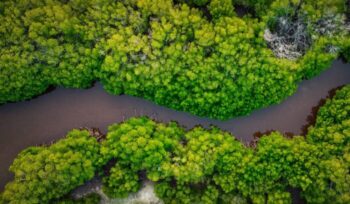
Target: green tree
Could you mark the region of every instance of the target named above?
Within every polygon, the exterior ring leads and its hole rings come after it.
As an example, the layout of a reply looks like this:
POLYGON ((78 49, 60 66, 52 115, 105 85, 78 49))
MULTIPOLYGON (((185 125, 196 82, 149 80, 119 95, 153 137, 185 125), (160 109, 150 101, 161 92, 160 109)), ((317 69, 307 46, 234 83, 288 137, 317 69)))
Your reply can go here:
POLYGON ((83 184, 88 180, 93 178, 98 167, 97 162, 99 156, 99 145, 94 137, 89 135, 88 131, 73 130, 68 133, 67 137, 48 147, 30 147, 21 152, 14 161, 9 170, 14 173, 14 180, 6 185, 5 190, 2 195, 2 199, 7 203, 48 203, 54 199, 58 199, 77 187, 83 184))

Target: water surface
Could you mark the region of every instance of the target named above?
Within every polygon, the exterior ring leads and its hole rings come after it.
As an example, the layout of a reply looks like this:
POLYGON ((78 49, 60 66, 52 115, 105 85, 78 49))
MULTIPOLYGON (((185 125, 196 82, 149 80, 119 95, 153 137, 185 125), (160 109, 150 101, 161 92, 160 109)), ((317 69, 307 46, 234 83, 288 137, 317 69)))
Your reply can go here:
POLYGON ((245 143, 251 141, 255 132, 259 131, 263 132, 272 129, 297 134, 301 134, 301 127, 305 124, 312 107, 317 105, 320 99, 327 96, 329 90, 345 84, 350 83, 350 65, 337 60, 330 68, 319 76, 301 83, 296 93, 280 104, 255 111, 249 116, 240 117, 226 121, 222 121, 198 117, 190 114, 165 108, 143 99, 125 95, 119 96, 110 95, 104 91, 101 84, 97 84, 92 88, 86 90, 58 88, 51 92, 29 101, 0 105, 0 193, 4 186, 12 177, 8 169, 13 160, 20 151, 27 147, 52 141, 63 137, 70 129, 82 127, 97 127, 106 133, 107 126, 113 123, 120 122, 132 116, 141 116, 146 115, 157 120, 165 122, 173 120, 189 128, 199 124, 206 127, 212 124, 235 135, 238 139, 245 143))

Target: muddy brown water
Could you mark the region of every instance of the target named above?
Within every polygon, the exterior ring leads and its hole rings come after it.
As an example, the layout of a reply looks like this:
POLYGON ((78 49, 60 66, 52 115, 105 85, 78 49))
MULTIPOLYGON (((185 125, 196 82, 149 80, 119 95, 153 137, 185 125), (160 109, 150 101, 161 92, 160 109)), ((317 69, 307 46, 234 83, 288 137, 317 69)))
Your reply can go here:
POLYGON ((300 135, 302 126, 307 123, 306 119, 313 106, 317 105, 320 99, 327 96, 329 90, 342 85, 350 83, 350 64, 345 64, 339 60, 334 62, 331 68, 325 71, 319 76, 301 83, 296 93, 279 104, 255 111, 249 116, 240 117, 226 121, 222 121, 199 117, 186 113, 159 106, 143 99, 124 95, 118 96, 110 95, 103 90, 102 85, 97 83, 94 87, 85 90, 77 89, 58 88, 51 92, 34 99, 27 101, 7 104, 0 106, 0 192, 4 189, 4 184, 13 178, 8 169, 13 160, 20 151, 29 146, 46 143, 62 138, 70 129, 82 127, 97 127, 105 133, 108 125, 122 121, 130 117, 146 115, 159 121, 166 122, 173 120, 189 128, 199 125, 206 127, 212 124, 235 135, 240 140, 245 143, 251 141, 255 132, 259 131, 263 132, 272 129, 284 132, 290 132, 300 135))

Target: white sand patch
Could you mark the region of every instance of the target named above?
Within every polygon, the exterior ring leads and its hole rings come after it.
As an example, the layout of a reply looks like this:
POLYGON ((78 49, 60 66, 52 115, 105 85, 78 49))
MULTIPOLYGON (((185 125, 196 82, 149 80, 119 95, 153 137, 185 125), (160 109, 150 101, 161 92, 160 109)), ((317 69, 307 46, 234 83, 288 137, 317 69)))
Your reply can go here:
POLYGON ((156 195, 154 191, 154 183, 150 181, 144 181, 142 187, 139 191, 135 193, 131 193, 127 198, 109 198, 102 190, 102 184, 100 180, 98 179, 93 179, 93 180, 89 182, 85 185, 81 187, 74 192, 72 193, 73 197, 77 199, 85 196, 91 193, 96 193, 101 196, 101 200, 100 204, 163 204, 163 203, 156 195))

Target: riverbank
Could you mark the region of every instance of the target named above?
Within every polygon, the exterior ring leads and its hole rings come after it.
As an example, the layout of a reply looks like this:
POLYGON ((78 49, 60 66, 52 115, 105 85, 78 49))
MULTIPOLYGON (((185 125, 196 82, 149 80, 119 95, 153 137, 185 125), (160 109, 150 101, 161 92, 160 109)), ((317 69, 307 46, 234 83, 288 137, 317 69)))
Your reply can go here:
POLYGON ((350 65, 337 60, 331 68, 325 71, 319 76, 301 83, 297 92, 279 105, 276 105, 253 112, 250 116, 241 117, 225 121, 213 120, 194 116, 190 114, 169 109, 139 98, 128 96, 115 96, 107 94, 99 83, 90 89, 83 90, 58 88, 50 93, 29 101, 8 104, 0 106, 0 130, 1 134, 0 141, 0 171, 1 175, 0 182, 0 190, 3 190, 5 183, 12 179, 8 169, 13 160, 19 152, 26 147, 45 143, 46 144, 63 137, 71 128, 88 127, 98 127, 104 134, 108 124, 123 121, 133 116, 140 116, 145 115, 158 121, 167 122, 173 120, 189 129, 197 125, 208 127, 212 124, 235 135, 239 140, 246 144, 254 139, 254 133, 258 131, 262 132, 273 129, 282 132, 290 132, 294 134, 301 134, 301 127, 306 124, 307 117, 314 106, 323 98, 327 96, 329 90, 345 84, 350 83, 350 65))

